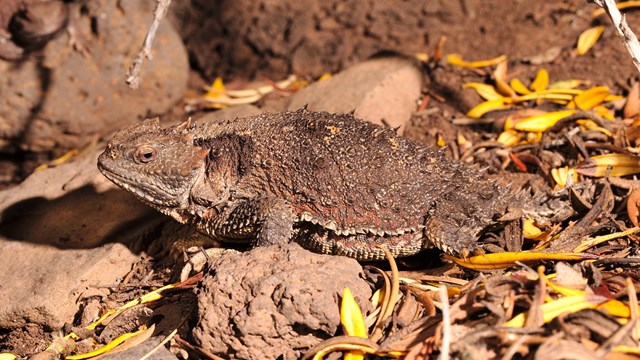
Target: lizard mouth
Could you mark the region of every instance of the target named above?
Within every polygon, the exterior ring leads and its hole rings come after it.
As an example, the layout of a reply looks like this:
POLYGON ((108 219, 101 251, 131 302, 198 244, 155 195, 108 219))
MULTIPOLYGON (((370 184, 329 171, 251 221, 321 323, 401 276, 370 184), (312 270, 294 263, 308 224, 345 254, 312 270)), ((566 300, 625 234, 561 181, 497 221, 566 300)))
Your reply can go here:
POLYGON ((178 196, 170 193, 149 183, 143 184, 137 180, 114 172, 100 162, 97 167, 105 177, 120 187, 130 192, 139 199, 152 205, 155 207, 175 207, 179 205, 178 196))

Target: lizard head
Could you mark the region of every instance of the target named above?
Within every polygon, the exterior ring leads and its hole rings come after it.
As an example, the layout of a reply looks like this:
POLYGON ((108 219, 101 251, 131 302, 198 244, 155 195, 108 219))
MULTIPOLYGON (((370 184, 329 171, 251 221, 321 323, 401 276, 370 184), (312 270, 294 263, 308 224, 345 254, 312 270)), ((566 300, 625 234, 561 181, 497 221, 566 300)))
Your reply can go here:
POLYGON ((204 172, 204 159, 207 155, 208 151, 193 145, 193 134, 194 128, 189 121, 174 127, 160 128, 158 117, 131 126, 116 133, 98 160, 98 169, 111 181, 162 212, 171 215, 175 210, 182 209, 187 206, 190 190, 198 179, 204 172))

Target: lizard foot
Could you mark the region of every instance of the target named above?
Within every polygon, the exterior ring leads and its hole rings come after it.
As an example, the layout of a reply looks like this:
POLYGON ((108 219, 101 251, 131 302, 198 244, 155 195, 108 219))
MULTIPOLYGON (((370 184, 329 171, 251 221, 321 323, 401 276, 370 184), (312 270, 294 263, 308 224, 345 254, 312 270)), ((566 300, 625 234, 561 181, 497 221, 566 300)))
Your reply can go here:
POLYGON ((195 246, 185 250, 185 265, 182 269, 180 275, 180 281, 184 281, 192 275, 192 274, 200 272, 204 270, 206 265, 213 259, 215 259, 229 252, 238 253, 240 252, 236 250, 220 248, 214 248, 204 249, 201 247, 195 246))

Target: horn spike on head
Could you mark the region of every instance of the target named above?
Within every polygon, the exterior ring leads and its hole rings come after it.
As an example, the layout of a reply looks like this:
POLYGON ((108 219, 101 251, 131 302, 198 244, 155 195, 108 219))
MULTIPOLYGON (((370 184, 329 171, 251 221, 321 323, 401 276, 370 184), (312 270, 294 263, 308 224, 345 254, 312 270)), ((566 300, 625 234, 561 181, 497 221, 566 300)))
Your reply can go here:
POLYGON ((187 120, 176 126, 176 132, 183 133, 187 132, 193 129, 194 127, 191 116, 187 120))

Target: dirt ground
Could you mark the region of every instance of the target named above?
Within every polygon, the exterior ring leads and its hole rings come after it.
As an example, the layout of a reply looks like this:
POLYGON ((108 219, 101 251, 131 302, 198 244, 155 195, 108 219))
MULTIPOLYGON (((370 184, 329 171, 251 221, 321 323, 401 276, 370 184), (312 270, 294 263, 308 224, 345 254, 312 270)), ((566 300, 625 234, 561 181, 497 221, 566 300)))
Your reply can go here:
MULTIPOLYGON (((491 72, 451 66, 443 58, 434 60, 440 39, 445 39, 442 54, 460 53, 466 61, 508 56, 508 78, 519 78, 527 85, 543 67, 552 81, 575 79, 609 87, 612 94, 627 96, 639 75, 606 15, 592 16, 597 7, 585 1, 567 0, 505 2, 500 0, 418 1, 334 0, 319 2, 309 0, 219 1, 193 0, 172 3, 164 26, 172 25, 175 30, 165 29, 165 37, 159 36, 153 61, 164 63, 162 70, 149 66, 141 76, 149 85, 132 98, 120 83, 142 40, 139 28, 110 31, 135 15, 137 27, 147 29, 150 9, 119 8, 115 1, 103 0, 90 5, 68 1, 70 25, 76 27, 90 51, 83 55, 68 49, 70 58, 101 57, 100 66, 74 69, 74 77, 55 68, 65 68, 65 61, 52 62, 53 46, 69 48, 66 29, 48 44, 31 47, 19 42, 28 55, 20 60, 0 61, 4 79, 0 84, 0 97, 17 100, 0 101, 0 183, 7 193, 16 190, 40 163, 55 167, 53 160, 73 149, 85 154, 103 147, 114 131, 150 115, 160 115, 165 122, 177 122, 192 114, 196 119, 212 115, 200 105, 184 110, 190 99, 198 99, 216 76, 223 78, 229 90, 243 87, 255 80, 279 81, 293 74, 312 83, 327 72, 334 75, 378 55, 400 54, 413 60, 416 54, 428 54, 431 60, 417 63, 424 75, 419 97, 403 135, 429 145, 456 143, 461 135, 476 144, 495 140, 502 130, 498 120, 466 126, 454 124, 454 119, 464 119, 466 112, 484 100, 462 84, 493 81, 491 72), (583 56, 574 52, 579 34, 595 25, 605 25, 601 39, 583 56), (50 74, 65 74, 64 96, 48 96, 46 104, 33 100, 50 90, 57 77, 50 74), (101 25, 99 14, 105 7, 121 16, 101 25), (96 81, 102 65, 108 74, 96 81)), ((490 310, 452 308, 455 319, 467 327, 456 329, 471 335, 454 349, 460 358, 496 358, 510 352, 516 358, 564 358, 562 349, 581 355, 595 353, 605 359, 605 351, 597 347, 614 334, 622 338, 616 344, 636 346, 638 341, 609 316, 602 320, 597 313, 574 313, 545 328, 539 323, 529 324, 528 339, 507 344, 506 333, 479 334, 468 330, 490 316, 506 320, 514 308, 504 310, 501 302, 514 301, 515 307, 534 308, 544 294, 532 292, 539 282, 531 280, 531 268, 512 277, 503 272, 486 272, 490 284, 477 291, 478 271, 461 269, 441 260, 438 252, 428 262, 411 258, 401 262, 403 277, 434 278, 448 276, 470 280, 462 292, 469 302, 476 300, 490 310), (563 331, 574 336, 571 343, 566 337, 553 344, 546 340, 563 331), (432 268, 419 275, 415 272, 427 266, 432 268)), ((130 300, 175 279, 178 266, 163 246, 147 244, 153 236, 176 240, 167 224, 141 236, 145 244, 133 252, 141 257, 123 284, 106 296, 98 293, 78 297, 77 313, 63 329, 78 331, 82 316, 130 300)), ((598 202, 605 202, 601 183, 586 181, 575 203, 584 204, 582 215, 603 211, 581 225, 602 225, 593 231, 631 226, 625 211, 627 191, 635 186, 613 188, 610 208, 598 202)), ((448 155, 488 168, 488 173, 513 178, 513 183, 542 182, 546 192, 554 182, 531 157, 521 156, 533 176, 524 175, 518 161, 499 161, 502 155, 487 151, 464 158, 464 148, 448 147, 448 155)), ((40 352, 57 337, 57 330, 41 324, 29 323, 0 329, 0 349, 24 357, 40 352)), ((405 306, 423 307, 420 325, 427 335, 414 337, 424 347, 402 343, 414 358, 435 358, 436 325, 426 325, 435 301, 406 288, 402 289, 413 302, 405 306)), ((586 280, 600 291, 596 295, 623 298, 625 278, 640 279, 633 265, 608 268, 586 280), (599 287, 607 281, 617 284, 605 290, 599 287)), ((30 213, 31 202, 3 211, 0 223, 0 241, 13 242, 11 236, 34 223, 18 219, 21 212, 44 217, 43 211, 30 213)), ((292 93, 283 90, 255 102, 257 108, 283 110, 292 93)), ((304 347, 340 328, 336 317, 334 325, 323 324, 323 331, 306 329, 304 347)), ((193 339, 184 326, 195 323, 193 299, 188 299, 185 312, 179 337, 188 343, 193 339)), ((0 34, 15 31, 18 13, 0 14, 0 34)), ((583 142, 574 148, 558 150, 568 165, 576 165, 583 142)), ((632 240, 620 241, 603 252, 633 254, 632 240)), ((214 358, 184 346, 172 344, 173 354, 214 358)), ((640 10, 626 11, 631 28, 640 32, 640 10)), ((509 227, 487 243, 507 247, 509 227)), ((617 138, 599 142, 598 150, 624 146, 617 138)), ((54 244, 56 248, 83 249, 73 240, 54 244)), ((30 1, 0 0, 0 7, 10 4, 28 5, 30 1)), ((243 352, 216 355, 242 358, 243 352)), ((232 341, 210 340, 233 348, 232 341)), ((138 314, 133 322, 153 316, 138 314)), ((399 346, 400 340, 392 339, 387 343, 399 346)), ((83 217, 87 207, 73 215, 83 217)), ((570 138, 564 133, 552 140, 570 138)), ((550 150, 543 163, 555 155, 550 150)), ((89 333, 83 340, 98 338, 89 333)), ((405 313, 397 316, 401 320, 409 318, 405 313)), ((106 343, 106 334, 97 340, 106 343)), ((348 92, 350 87, 334 90, 348 92)), ((104 231, 111 236, 118 231, 104 231)))

